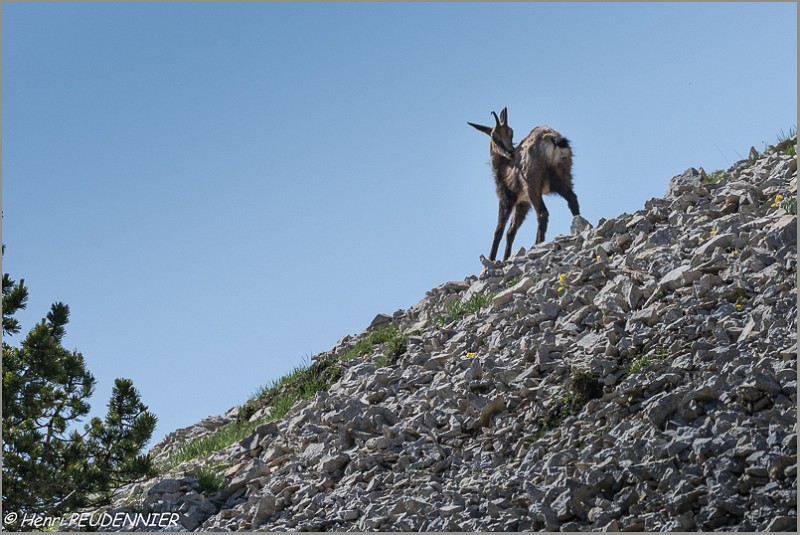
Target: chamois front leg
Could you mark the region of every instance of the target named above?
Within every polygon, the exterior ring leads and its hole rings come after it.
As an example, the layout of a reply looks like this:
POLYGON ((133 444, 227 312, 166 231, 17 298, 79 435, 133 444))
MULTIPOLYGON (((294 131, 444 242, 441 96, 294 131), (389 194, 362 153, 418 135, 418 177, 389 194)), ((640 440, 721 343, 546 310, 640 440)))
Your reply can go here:
POLYGON ((503 231, 510 215, 512 206, 508 201, 501 199, 499 203, 498 223, 493 237, 493 242, 490 254, 490 260, 495 261, 501 238, 502 240, 503 231))
POLYGON ((531 206, 525 203, 521 203, 516 205, 511 223, 511 224, 506 235, 506 246, 503 260, 506 261, 510 256, 512 247, 517 231, 524 220, 531 206))
POLYGON ((544 240, 548 225, 549 213, 544 203, 541 194, 532 198, 533 206, 537 216, 537 224, 538 224, 536 240, 536 245, 544 241, 544 240))

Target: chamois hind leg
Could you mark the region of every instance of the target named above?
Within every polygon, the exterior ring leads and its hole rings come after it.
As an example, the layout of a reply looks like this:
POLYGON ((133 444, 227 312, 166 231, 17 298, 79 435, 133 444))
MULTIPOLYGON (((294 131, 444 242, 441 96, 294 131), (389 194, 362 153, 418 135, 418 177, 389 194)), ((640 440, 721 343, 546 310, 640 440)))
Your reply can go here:
POLYGON ((504 261, 508 259, 511 253, 512 246, 517 232, 520 226, 524 220, 530 208, 530 205, 525 203, 521 203, 516 205, 511 223, 506 235, 506 245, 504 257, 504 261))
POLYGON ((572 188, 567 185, 562 186, 560 182, 550 183, 554 193, 557 193, 563 197, 567 202, 570 210, 573 216, 580 215, 579 203, 577 197, 572 188))
POLYGON ((500 241, 502 238, 503 231, 510 215, 512 207, 510 203, 502 199, 501 198, 499 205, 498 222, 494 233, 492 246, 490 254, 490 260, 495 261, 500 241))
POLYGON ((538 224, 536 240, 536 245, 544 241, 544 240, 548 225, 549 213, 544 203, 541 194, 535 198, 532 198, 533 206, 537 216, 537 224, 538 224))

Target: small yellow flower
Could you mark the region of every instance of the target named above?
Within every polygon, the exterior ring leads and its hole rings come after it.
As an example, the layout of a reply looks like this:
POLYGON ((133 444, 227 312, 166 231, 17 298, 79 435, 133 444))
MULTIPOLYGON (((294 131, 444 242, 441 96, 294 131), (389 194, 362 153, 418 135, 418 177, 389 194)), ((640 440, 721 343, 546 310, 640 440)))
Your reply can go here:
POLYGON ((596 258, 597 262, 601 262, 602 260, 600 255, 597 255, 596 258))
POLYGON ((774 208, 779 206, 780 202, 784 200, 784 198, 781 194, 777 194, 773 203, 773 204, 770 206, 774 208))
POLYGON ((735 306, 737 312, 741 312, 743 308, 743 307, 741 303, 737 303, 735 306))
POLYGON ((717 232, 717 228, 715 225, 711 230, 711 235, 712 237, 716 236, 717 232))
POLYGON ((476 354, 475 352, 467 352, 466 354, 466 358, 470 359, 475 358, 476 354))
POLYGON ((559 275, 558 281, 559 285, 557 289, 558 293, 566 289, 568 285, 567 280, 567 276, 563 273, 559 275))

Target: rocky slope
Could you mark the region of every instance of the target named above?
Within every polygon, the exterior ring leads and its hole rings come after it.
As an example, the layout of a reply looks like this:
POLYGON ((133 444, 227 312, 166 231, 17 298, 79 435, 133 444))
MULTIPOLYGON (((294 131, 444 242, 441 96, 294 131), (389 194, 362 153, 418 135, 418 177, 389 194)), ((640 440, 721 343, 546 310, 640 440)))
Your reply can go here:
MULTIPOLYGON (((650 199, 640 211, 574 229, 574 233, 517 253, 506 263, 485 262, 482 274, 439 286, 409 309, 376 318, 370 330, 390 323, 410 335, 397 358, 387 359, 380 343, 364 356, 342 363, 344 375, 327 391, 296 404, 283 419, 259 426, 241 441, 209 457, 187 462, 162 478, 127 486, 117 493, 111 511, 172 511, 180 513, 181 528, 196 530, 472 531, 520 530, 794 530, 797 525, 797 345, 797 220, 790 205, 797 193, 796 157, 782 154, 788 143, 713 175, 691 169, 670 180, 664 199, 650 199), (192 470, 210 465, 225 473, 219 491, 203 494, 192 470)), ((167 436, 152 452, 162 458, 192 436, 207 435, 236 419, 236 409, 167 436)), ((367 335, 345 338, 323 358, 335 358, 367 335)))

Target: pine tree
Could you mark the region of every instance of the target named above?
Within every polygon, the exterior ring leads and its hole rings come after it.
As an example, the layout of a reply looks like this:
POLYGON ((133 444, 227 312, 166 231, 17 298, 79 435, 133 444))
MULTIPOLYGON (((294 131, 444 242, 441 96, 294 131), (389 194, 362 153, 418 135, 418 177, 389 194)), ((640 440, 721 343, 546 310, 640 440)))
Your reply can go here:
POLYGON ((129 379, 116 379, 105 419, 93 418, 79 431, 79 423, 90 411, 88 400, 94 392, 96 380, 86 367, 83 355, 76 351, 68 351, 61 345, 69 318, 69 307, 61 302, 53 304, 47 316, 31 330, 18 347, 8 345, 4 339, 19 332, 22 327, 12 315, 27 306, 28 290, 22 279, 17 283, 4 273, 2 284, 3 301, 2 394, 3 453, 2 484, 3 511, 15 511, 21 517, 25 512, 54 516, 79 508, 103 504, 117 486, 134 480, 155 475, 152 459, 141 452, 154 431, 157 419, 142 402, 137 390, 129 379))

